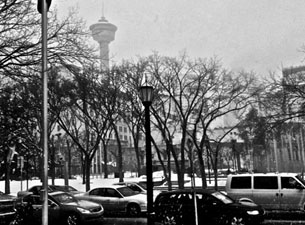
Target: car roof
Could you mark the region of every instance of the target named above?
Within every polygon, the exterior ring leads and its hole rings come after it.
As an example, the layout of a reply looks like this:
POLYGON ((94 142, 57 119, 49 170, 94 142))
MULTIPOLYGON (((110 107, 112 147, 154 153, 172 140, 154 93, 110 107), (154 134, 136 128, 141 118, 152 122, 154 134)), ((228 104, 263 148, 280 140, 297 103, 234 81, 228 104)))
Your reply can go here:
MULTIPOLYGON (((72 186, 68 185, 57 185, 53 184, 55 185, 49 184, 46 186, 51 187, 70 187, 74 188, 72 186)), ((44 185, 40 184, 39 185, 35 185, 31 186, 31 188, 36 187, 41 187, 44 185)))
POLYGON ((178 194, 182 194, 186 193, 186 194, 190 193, 194 193, 195 192, 201 194, 199 193, 210 194, 218 191, 211 189, 178 189, 176 190, 169 191, 163 192, 162 192, 158 195, 163 195, 178 194))
POLYGON ((105 185, 96 187, 91 189, 90 191, 95 189, 104 188, 110 188, 117 189, 121 187, 127 187, 124 185, 116 185, 112 184, 114 185, 105 185))
POLYGON ((290 176, 297 176, 298 174, 299 173, 285 172, 278 173, 276 172, 270 172, 268 173, 248 173, 234 174, 230 174, 227 176, 248 176, 246 175, 255 176, 268 176, 272 175, 275 176, 279 175, 290 176))
POLYGON ((111 184, 113 185, 117 185, 115 186, 120 185, 130 184, 134 184, 138 185, 138 183, 137 182, 133 182, 127 181, 128 182, 124 181, 126 182, 118 182, 111 184))

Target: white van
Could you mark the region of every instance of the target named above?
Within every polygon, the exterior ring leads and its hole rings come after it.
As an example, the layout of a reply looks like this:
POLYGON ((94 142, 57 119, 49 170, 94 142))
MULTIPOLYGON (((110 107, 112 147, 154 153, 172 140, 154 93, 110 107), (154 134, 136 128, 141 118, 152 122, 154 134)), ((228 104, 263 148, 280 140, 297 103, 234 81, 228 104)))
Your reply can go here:
POLYGON ((251 174, 242 174, 230 175, 227 177, 226 188, 226 193, 232 198, 237 200, 242 199, 250 199, 256 203, 262 206, 266 209, 273 210, 305 210, 305 182, 298 174, 294 173, 255 173, 251 174))

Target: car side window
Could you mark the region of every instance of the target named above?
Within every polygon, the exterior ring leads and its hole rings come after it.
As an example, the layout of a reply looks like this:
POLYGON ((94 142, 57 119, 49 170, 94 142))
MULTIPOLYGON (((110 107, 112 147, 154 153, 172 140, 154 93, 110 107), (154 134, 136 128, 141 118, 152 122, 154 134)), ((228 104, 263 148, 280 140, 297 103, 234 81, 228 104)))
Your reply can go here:
POLYGON ((297 189, 298 187, 298 182, 292 177, 281 177, 282 190, 283 189, 297 189))
POLYGON ((43 203, 41 199, 40 200, 40 196, 32 196, 32 200, 31 198, 32 202, 32 204, 35 205, 42 205, 43 203))
POLYGON ((31 191, 33 194, 38 195, 40 192, 41 188, 42 187, 36 186, 32 188, 31 191))
POLYGON ((100 188, 98 188, 93 190, 88 194, 91 195, 104 196, 103 192, 104 194, 104 190, 100 188))
POLYGON ((116 197, 116 198, 120 197, 116 190, 114 189, 108 188, 107 190, 106 188, 105 196, 110 197, 116 197))
POLYGON ((232 177, 231 184, 231 189, 251 189, 251 176, 243 176, 239 177, 232 177))
POLYGON ((258 177, 254 177, 254 189, 278 189, 278 185, 277 176, 256 176, 258 177))
POLYGON ((200 198, 200 195, 197 199, 197 202, 199 207, 207 206, 216 205, 219 201, 215 198, 211 196, 207 195, 202 195, 200 198))

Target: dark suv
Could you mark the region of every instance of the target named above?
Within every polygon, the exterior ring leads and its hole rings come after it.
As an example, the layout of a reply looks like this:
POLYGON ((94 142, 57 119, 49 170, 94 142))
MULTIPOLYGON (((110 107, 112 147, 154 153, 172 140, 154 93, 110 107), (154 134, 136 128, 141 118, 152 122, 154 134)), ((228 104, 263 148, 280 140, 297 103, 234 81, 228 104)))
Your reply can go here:
POLYGON ((16 212, 15 211, 15 206, 16 198, 13 196, 5 194, 2 192, 0 192, 0 224, 9 224, 10 222, 14 220, 16 212))
POLYGON ((219 224, 224 225, 259 224, 263 222, 265 213, 263 208, 251 202, 236 202, 226 195, 225 195, 220 192, 212 190, 175 190, 177 191, 164 192, 158 195, 155 201, 154 210, 155 208, 155 221, 164 224, 168 224, 172 225, 176 224, 183 225, 189 225, 196 224, 196 218, 198 218, 198 224, 219 224))

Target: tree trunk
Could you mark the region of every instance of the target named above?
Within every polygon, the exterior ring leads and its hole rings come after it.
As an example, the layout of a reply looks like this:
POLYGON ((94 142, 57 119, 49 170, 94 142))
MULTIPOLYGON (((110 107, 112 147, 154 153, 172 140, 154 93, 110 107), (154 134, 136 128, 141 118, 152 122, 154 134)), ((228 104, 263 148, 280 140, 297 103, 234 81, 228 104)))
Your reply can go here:
POLYGON ((86 154, 85 157, 85 171, 86 177, 85 175, 86 179, 86 191, 89 191, 90 189, 90 173, 91 165, 91 161, 88 154, 86 154))
POLYGON ((50 158, 51 162, 51 168, 50 172, 51 170, 52 185, 56 184, 55 183, 55 149, 54 142, 54 138, 52 138, 52 143, 50 151, 51 150, 50 158))
POLYGON ((103 154, 104 152, 104 158, 103 162, 104 160, 103 168, 104 174, 104 178, 108 178, 108 168, 107 163, 108 159, 107 154, 107 145, 103 142, 104 149, 103 154))
POLYGON ((206 188, 207 186, 206 179, 205 168, 202 151, 201 151, 197 149, 197 153, 199 164, 200 171, 202 183, 202 188, 206 188))
POLYGON ((84 156, 83 157, 84 153, 82 151, 81 156, 81 161, 82 169, 81 167, 82 171, 82 176, 83 174, 82 179, 82 184, 86 184, 86 160, 84 156))
POLYGON ((6 156, 5 173, 5 194, 10 194, 10 169, 11 171, 10 166, 10 161, 9 163, 6 156))
POLYGON ((119 134, 115 125, 113 123, 113 126, 115 134, 117 140, 118 148, 118 168, 119 178, 119 182, 123 182, 124 181, 123 166, 123 162, 122 158, 123 160, 122 151, 122 147, 120 139, 119 134))

